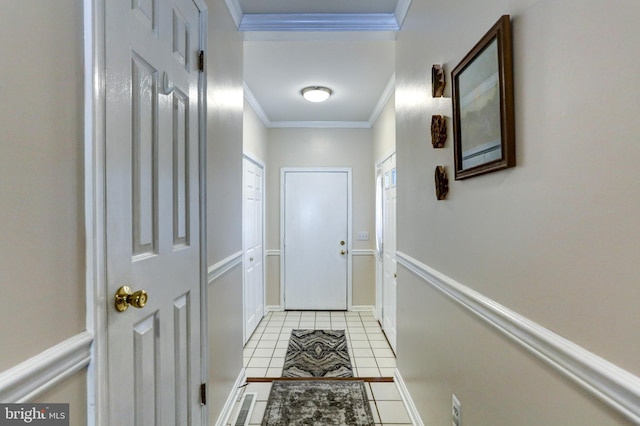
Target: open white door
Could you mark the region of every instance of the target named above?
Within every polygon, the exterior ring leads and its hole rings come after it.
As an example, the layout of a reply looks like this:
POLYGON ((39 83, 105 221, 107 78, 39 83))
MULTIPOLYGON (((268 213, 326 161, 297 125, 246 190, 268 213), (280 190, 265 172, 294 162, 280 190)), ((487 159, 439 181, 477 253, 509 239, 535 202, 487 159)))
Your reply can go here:
POLYGON ((193 0, 107 0, 105 4, 106 52, 106 192, 107 300, 107 353, 108 419, 101 419, 103 424, 134 425, 201 425, 202 417, 199 390, 201 378, 200 291, 200 245, 199 84, 200 12, 193 0), (133 306, 120 313, 114 303, 116 291, 123 286, 129 286, 133 292, 145 290, 148 294, 145 306, 136 309, 133 305, 144 304, 144 297, 132 297, 122 302, 133 306))
POLYGON ((246 343, 264 315, 264 304, 263 227, 264 172, 263 167, 256 162, 245 157, 243 161, 243 250, 244 254, 243 265, 244 270, 243 285, 244 327, 244 343, 246 343))
POLYGON ((383 192, 382 190, 383 208, 383 316, 382 326, 389 342, 394 351, 396 350, 396 342, 397 330, 396 318, 397 314, 396 299, 397 277, 396 242, 396 156, 394 154, 382 164, 383 192))
POLYGON ((347 310, 349 302, 349 286, 350 256, 349 251, 351 180, 349 169, 310 169, 290 170, 284 169, 282 175, 283 191, 282 195, 283 269, 284 305, 286 309, 299 310, 347 310))

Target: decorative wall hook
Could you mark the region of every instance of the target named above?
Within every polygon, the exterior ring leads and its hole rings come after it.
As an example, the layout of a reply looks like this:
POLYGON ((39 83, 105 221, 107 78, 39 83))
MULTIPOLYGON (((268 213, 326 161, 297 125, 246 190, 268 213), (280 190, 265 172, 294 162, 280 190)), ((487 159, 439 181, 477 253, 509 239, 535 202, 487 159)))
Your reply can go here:
POLYGON ((443 148, 445 144, 447 137, 446 117, 441 115, 433 115, 431 123, 431 132, 432 144, 434 148, 443 148))
POLYGON ((436 166, 435 173, 435 187, 437 200, 443 200, 445 199, 449 189, 448 184, 448 179, 446 171, 444 166, 436 166))
POLYGON ((432 95, 435 99, 435 97, 442 97, 444 94, 444 89, 446 84, 445 75, 444 69, 442 65, 437 64, 432 66, 432 95))

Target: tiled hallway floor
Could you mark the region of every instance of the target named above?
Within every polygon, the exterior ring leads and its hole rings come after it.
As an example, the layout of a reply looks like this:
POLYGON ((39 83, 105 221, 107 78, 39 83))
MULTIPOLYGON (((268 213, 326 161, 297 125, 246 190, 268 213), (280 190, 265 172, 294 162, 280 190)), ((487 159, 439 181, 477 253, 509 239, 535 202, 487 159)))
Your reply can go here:
MULTIPOLYGON (((292 329, 324 329, 345 330, 354 373, 356 377, 369 378, 392 377, 395 369, 395 357, 377 321, 370 312, 289 311, 269 313, 265 316, 246 345, 244 351, 244 364, 249 383, 244 387, 243 393, 254 392, 258 394, 257 401, 249 424, 253 425, 260 424, 265 410, 271 386, 269 382, 251 382, 252 378, 261 380, 281 377, 290 334, 292 329)), ((410 419, 394 382, 366 382, 365 386, 376 425, 390 425, 411 424, 410 419)), ((237 405, 230 419, 230 425, 234 424, 239 407, 237 405)))

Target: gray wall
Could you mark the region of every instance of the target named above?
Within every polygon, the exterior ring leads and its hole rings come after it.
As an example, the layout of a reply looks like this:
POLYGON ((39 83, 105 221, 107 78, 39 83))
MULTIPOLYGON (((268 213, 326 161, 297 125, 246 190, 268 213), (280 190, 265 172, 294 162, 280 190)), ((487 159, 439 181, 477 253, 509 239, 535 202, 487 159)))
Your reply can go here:
MULTIPOLYGON (((267 193, 266 234, 266 250, 280 250, 280 172, 282 167, 352 167, 353 187, 353 249, 374 249, 374 175, 372 143, 372 134, 370 129, 340 129, 308 128, 304 129, 269 129, 266 189, 267 193), (370 235, 369 241, 357 241, 355 237, 358 231, 367 231, 370 235)), ((373 256, 353 256, 353 305, 375 305, 375 285, 373 256)), ((277 256, 268 256, 267 261, 267 305, 280 305, 279 260, 277 256)))
MULTIPOLYGON (((0 314, 0 373, 85 330, 85 269, 83 175, 83 9, 81 0, 7 0, 2 2, 0 17, 0 98, 0 280, 3 304, 0 314)), ((86 400, 85 372, 81 371, 45 396, 70 403, 74 424, 84 424, 86 400)))
MULTIPOLYGON (((241 37, 237 31, 223 0, 209 0, 208 20, 209 24, 207 64, 207 133, 207 244, 209 269, 242 250, 242 166, 243 96, 242 81, 243 47, 241 37)), ((218 419, 227 397, 235 390, 233 386, 242 369, 242 272, 239 264, 219 278, 208 282, 208 307, 210 422, 218 419)))
MULTIPOLYGON (((640 327, 638 281, 640 214, 636 166, 640 159, 640 146, 637 142, 640 87, 637 83, 640 4, 631 1, 577 0, 464 0, 456 2, 414 1, 396 43, 397 66, 398 250, 634 374, 640 375, 640 343, 636 331, 640 327), (434 150, 426 139, 434 103, 429 97, 431 64, 443 64, 448 73, 503 13, 513 15, 517 168, 463 181, 453 181, 453 155, 451 135, 444 150, 434 150), (447 201, 435 201, 432 173, 436 165, 446 165, 450 176, 450 192, 447 201)), ((591 397, 408 271, 400 268, 398 280, 398 367, 425 422, 449 423, 452 392, 462 401, 464 425, 602 425, 625 424, 616 414, 591 397)), ((450 74, 445 95, 450 96, 450 74)))

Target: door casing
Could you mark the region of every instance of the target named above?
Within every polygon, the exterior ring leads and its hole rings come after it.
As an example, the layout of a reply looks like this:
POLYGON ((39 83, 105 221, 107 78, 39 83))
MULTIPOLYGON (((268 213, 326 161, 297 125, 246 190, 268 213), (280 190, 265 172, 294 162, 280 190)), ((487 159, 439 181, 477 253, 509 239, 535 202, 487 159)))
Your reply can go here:
MULTIPOLYGON (((112 305, 112 295, 107 293, 106 260, 106 169, 105 165, 106 153, 106 43, 105 9, 107 0, 84 0, 84 125, 84 213, 86 278, 86 328, 94 336, 87 376, 87 425, 106 424, 108 415, 107 326, 107 311, 112 305)), ((206 307, 207 293, 206 212, 206 89, 206 70, 198 75, 199 154, 200 200, 200 255, 201 365, 202 383, 206 383, 208 375, 208 337, 206 307)), ((200 49, 207 53, 208 9, 205 0, 192 0, 200 11, 200 28, 199 39, 200 49)), ((202 415, 202 425, 208 424, 208 408, 204 405, 202 415)))
POLYGON ((285 284, 284 275, 285 261, 284 256, 285 250, 284 246, 285 228, 285 219, 284 215, 285 207, 285 189, 284 185, 285 179, 285 174, 289 172, 307 172, 311 173, 316 172, 320 173, 333 172, 338 172, 347 173, 347 194, 347 230, 348 240, 346 245, 347 249, 347 310, 352 310, 352 207, 352 186, 352 169, 343 167, 283 167, 281 170, 280 183, 280 252, 280 306, 283 311, 286 304, 284 298, 285 284))

